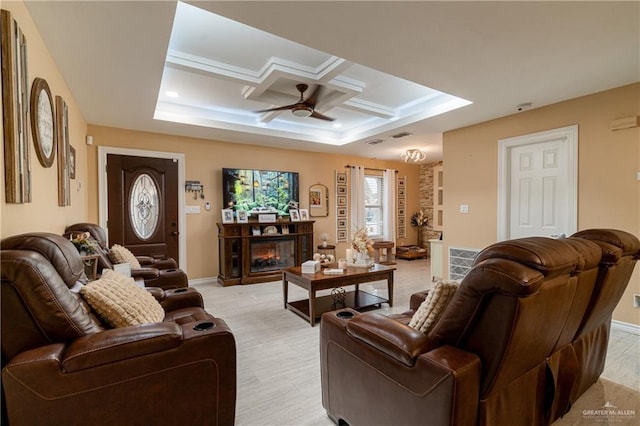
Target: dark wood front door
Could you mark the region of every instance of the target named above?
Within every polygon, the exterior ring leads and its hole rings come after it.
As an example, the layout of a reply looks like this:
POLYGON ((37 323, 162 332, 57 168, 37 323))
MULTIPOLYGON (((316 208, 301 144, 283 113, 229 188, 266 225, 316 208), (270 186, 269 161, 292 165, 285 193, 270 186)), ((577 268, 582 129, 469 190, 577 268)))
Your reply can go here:
POLYGON ((108 236, 110 245, 119 244, 125 246, 136 255, 145 255, 157 257, 168 256, 179 262, 178 195, 178 161, 173 159, 153 158, 108 154, 107 159, 108 205, 108 236))

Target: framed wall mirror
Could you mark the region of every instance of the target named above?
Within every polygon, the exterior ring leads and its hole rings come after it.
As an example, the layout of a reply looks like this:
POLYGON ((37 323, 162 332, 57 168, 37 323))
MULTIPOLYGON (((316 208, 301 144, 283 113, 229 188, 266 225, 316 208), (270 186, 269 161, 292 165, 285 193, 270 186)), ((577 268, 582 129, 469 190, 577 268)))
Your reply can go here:
POLYGON ((311 217, 324 217, 328 216, 329 211, 328 198, 328 190, 327 186, 318 183, 311 186, 309 190, 309 213, 311 217))

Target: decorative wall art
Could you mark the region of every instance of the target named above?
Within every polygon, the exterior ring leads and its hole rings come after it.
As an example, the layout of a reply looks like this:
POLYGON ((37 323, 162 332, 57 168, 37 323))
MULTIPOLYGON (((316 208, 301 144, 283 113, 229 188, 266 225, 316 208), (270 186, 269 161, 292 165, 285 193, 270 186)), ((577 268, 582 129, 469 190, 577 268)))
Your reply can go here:
POLYGON ((337 242, 347 242, 348 236, 348 222, 347 215, 348 211, 347 202, 347 197, 348 193, 347 186, 347 173, 345 172, 336 171, 335 178, 336 209, 336 238, 337 242))
POLYGON ((328 188, 324 185, 319 183, 311 186, 309 190, 309 213, 311 217, 325 217, 329 215, 328 188))
POLYGON ((68 124, 68 108, 66 103, 61 96, 56 96, 56 121, 55 125, 57 137, 58 173, 58 206, 71 206, 70 195, 70 186, 69 163, 70 152, 68 124))
POLYGON ((70 179, 75 179, 76 177, 76 152, 74 147, 73 146, 69 146, 70 151, 69 152, 69 175, 70 179))
POLYGON ((0 15, 2 78, 3 131, 5 163, 5 199, 7 203, 24 203, 31 202, 31 164, 30 160, 28 119, 29 111, 29 97, 27 59, 27 42, 22 32, 9 11, 2 10, 0 15))
POLYGON ((56 150, 55 117, 51 92, 47 82, 41 78, 35 78, 31 88, 30 107, 30 114, 32 135, 37 156, 42 166, 47 168, 52 166, 54 159, 56 150))
POLYGON ((406 176, 401 176, 397 178, 397 188, 396 192, 397 200, 397 238, 406 238, 406 212, 405 208, 406 198, 406 176))

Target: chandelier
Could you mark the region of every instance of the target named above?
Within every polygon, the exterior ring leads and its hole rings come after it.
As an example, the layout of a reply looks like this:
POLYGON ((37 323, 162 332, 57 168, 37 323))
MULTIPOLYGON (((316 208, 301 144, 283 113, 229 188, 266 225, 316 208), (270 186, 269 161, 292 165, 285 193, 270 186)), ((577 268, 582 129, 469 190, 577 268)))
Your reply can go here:
POLYGON ((418 149, 410 149, 405 152, 406 153, 401 154, 401 159, 405 162, 417 162, 424 161, 426 158, 426 153, 418 149))

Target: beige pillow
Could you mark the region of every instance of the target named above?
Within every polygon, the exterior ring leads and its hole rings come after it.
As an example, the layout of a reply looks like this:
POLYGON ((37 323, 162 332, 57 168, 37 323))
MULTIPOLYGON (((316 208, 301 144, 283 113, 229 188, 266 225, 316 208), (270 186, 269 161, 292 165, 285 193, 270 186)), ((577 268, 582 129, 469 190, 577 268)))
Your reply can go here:
POLYGON ((80 292, 83 297, 102 319, 113 327, 121 327, 146 323, 161 322, 165 315, 164 310, 154 297, 144 289, 137 286, 132 278, 127 277, 112 270, 105 269, 100 279, 89 283, 81 288, 80 292))
POLYGON ((430 331, 437 322, 448 305, 458 287, 458 281, 443 280, 438 282, 430 292, 414 314, 409 324, 409 326, 419 330, 426 334, 430 331))
POLYGON ((118 264, 125 263, 129 263, 132 269, 138 269, 142 267, 139 262, 132 252, 126 248, 115 243, 109 251, 109 257, 113 263, 118 264))

